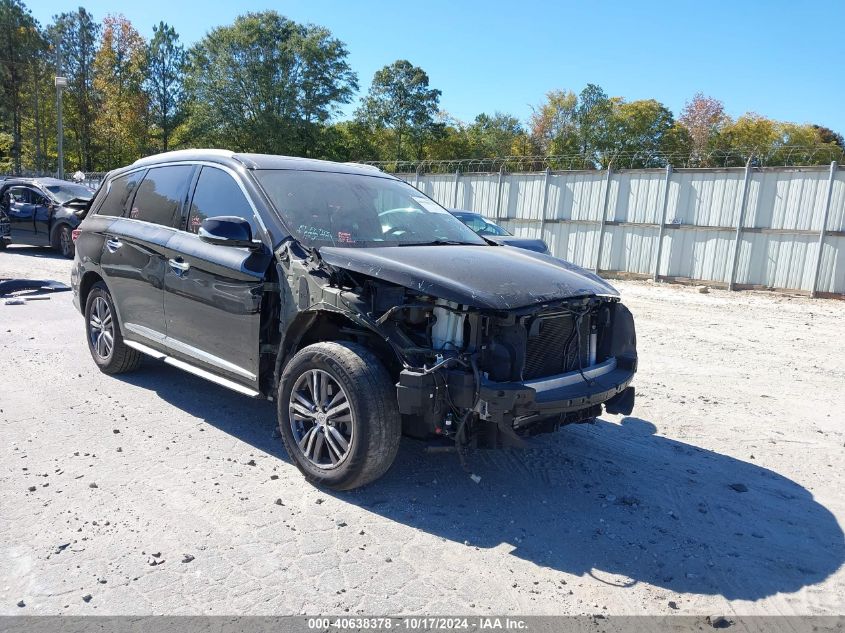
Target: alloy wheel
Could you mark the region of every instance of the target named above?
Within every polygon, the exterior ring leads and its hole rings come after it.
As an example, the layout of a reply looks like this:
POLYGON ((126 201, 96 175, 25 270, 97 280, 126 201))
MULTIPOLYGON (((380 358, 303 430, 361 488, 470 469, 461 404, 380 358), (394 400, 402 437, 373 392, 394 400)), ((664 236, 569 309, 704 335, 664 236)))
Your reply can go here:
POLYGON ((89 337, 92 348, 100 359, 107 360, 110 356, 114 346, 114 324, 111 310, 105 298, 98 296, 94 298, 89 318, 89 337))
POLYGON ((69 229, 63 226, 60 232, 59 236, 60 242, 60 248, 61 252, 64 256, 69 257, 71 252, 72 246, 72 237, 69 229))
POLYGON ((291 429, 295 440, 303 455, 314 465, 320 468, 329 469, 338 467, 348 456, 353 438, 353 416, 348 397, 342 386, 328 372, 318 369, 311 369, 303 373, 297 380, 291 392, 289 400, 289 416, 291 429))

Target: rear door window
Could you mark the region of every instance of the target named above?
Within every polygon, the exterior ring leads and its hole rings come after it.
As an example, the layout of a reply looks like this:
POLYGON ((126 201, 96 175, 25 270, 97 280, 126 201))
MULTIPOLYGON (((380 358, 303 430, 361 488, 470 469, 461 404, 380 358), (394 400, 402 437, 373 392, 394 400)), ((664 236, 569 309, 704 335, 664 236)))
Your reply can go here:
POLYGON ((187 187, 194 167, 189 165, 179 165, 153 168, 149 170, 139 186, 131 207, 130 218, 144 221, 163 226, 177 228, 181 223, 181 215, 180 210, 187 191, 187 187))
POLYGON ((131 199, 132 195, 145 173, 144 169, 136 172, 135 172, 112 179, 109 184, 104 199, 97 212, 98 215, 115 216, 127 216, 127 202, 131 199))
POLYGON ((197 233, 203 221, 209 217, 222 216, 233 216, 241 218, 249 222, 254 236, 257 229, 253 211, 251 206, 237 182, 227 173, 222 170, 211 167, 203 167, 197 183, 191 204, 188 226, 188 230, 193 233, 197 233))

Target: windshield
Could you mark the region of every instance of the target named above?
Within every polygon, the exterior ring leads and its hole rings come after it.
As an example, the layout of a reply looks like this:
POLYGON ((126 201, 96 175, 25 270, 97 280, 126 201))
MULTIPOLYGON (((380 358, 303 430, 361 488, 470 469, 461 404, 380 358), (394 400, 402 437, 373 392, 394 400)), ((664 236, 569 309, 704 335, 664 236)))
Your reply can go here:
POLYGON ((48 185, 44 187, 56 201, 61 204, 73 199, 77 199, 90 200, 93 196, 93 192, 85 186, 76 184, 69 183, 58 185, 48 185))
POLYGON ((256 170, 258 180, 289 228, 300 241, 309 246, 336 246, 347 247, 392 246, 450 243, 481 245, 486 243, 442 207, 409 185, 401 181, 375 176, 327 172, 288 170, 256 170))

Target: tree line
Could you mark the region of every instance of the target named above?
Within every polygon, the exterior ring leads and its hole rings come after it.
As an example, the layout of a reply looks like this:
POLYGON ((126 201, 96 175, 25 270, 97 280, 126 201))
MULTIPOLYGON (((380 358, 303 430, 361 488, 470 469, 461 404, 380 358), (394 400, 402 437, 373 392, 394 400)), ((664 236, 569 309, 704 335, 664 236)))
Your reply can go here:
POLYGON ((577 93, 561 89, 549 92, 527 121, 502 112, 481 113, 471 121, 459 121, 440 108, 441 91, 432 87, 425 70, 400 59, 377 71, 351 119, 341 120, 342 109, 359 94, 358 76, 349 64, 347 46, 323 26, 297 24, 274 11, 246 13, 229 25, 215 27, 191 47, 186 47, 173 27, 161 21, 147 41, 124 15, 109 15, 99 22, 84 8, 55 15, 51 23, 42 27, 21 0, 0 0, 0 172, 48 172, 57 170, 57 109, 54 76, 64 75, 69 82, 63 93, 65 170, 106 171, 152 153, 185 147, 212 147, 348 161, 425 161, 547 156, 546 164, 563 168, 605 167, 624 156, 624 167, 652 167, 669 163, 708 166, 741 164, 750 149, 769 164, 815 164, 843 158, 843 136, 821 125, 781 122, 751 113, 732 119, 718 100, 697 93, 678 116, 655 99, 629 101, 609 95, 592 83, 577 93))

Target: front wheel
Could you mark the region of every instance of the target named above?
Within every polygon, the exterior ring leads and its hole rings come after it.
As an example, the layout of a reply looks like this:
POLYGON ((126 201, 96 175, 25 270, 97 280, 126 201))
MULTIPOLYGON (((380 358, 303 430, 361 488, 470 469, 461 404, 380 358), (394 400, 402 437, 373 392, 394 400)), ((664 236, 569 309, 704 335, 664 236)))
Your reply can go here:
POLYGON ((393 463, 399 447, 401 427, 395 388, 386 369, 377 357, 363 346, 347 342, 325 342, 307 346, 296 354, 285 367, 278 389, 277 408, 280 433, 288 453, 309 482, 337 490, 346 490, 362 486, 382 476, 393 463))

